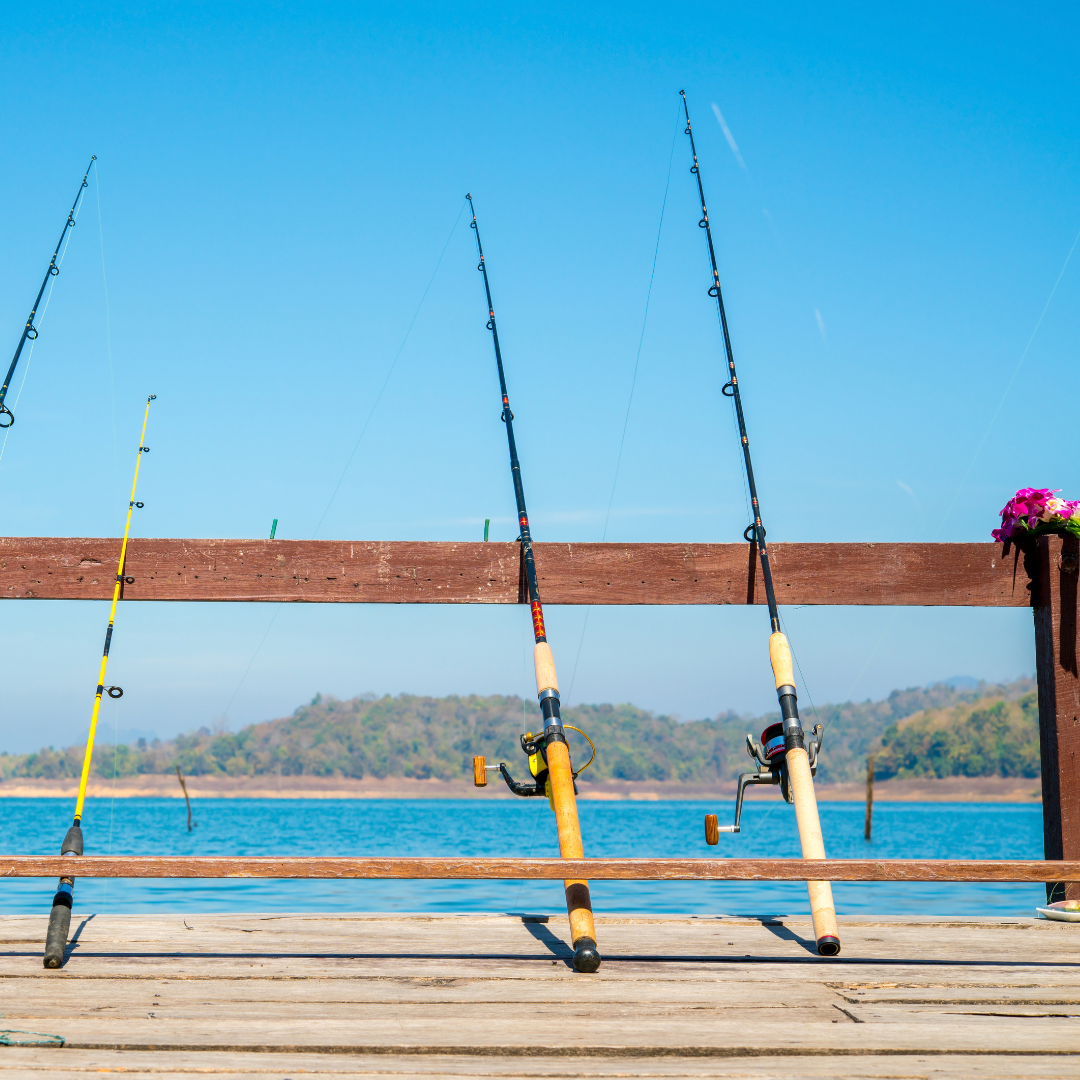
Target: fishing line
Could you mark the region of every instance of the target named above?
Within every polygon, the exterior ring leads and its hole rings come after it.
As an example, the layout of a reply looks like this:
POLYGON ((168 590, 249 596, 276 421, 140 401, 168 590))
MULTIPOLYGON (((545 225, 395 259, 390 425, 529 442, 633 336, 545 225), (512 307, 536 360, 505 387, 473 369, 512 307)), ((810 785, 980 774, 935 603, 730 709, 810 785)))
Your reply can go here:
MULTIPOLYGON (((465 201, 463 201, 425 289, 416 308, 400 346, 395 355, 356 442, 349 456, 330 497, 312 533, 312 540, 316 537, 366 433, 375 412, 387 387, 397 363, 404 350, 457 227, 465 207, 465 201)), ((271 629, 281 609, 281 603, 276 608, 256 649, 224 712, 225 717, 236 698, 268 636, 271 629)))
POLYGON ((95 173, 95 189, 99 230, 99 247, 101 260, 105 305, 107 353, 110 377, 113 448, 114 470, 117 464, 116 398, 113 361, 111 349, 111 317, 104 254, 103 232, 100 199, 100 164, 95 173))
MULTIPOLYGON (((115 801, 115 791, 118 763, 118 740, 119 700, 115 700, 112 709, 114 716, 114 758, 111 791, 109 825, 107 849, 106 855, 112 855, 112 847, 115 801)), ((106 907, 111 879, 106 878, 103 892, 102 907, 106 907)))
MULTIPOLYGON (((788 263, 790 268, 801 280, 800 284, 808 296, 812 296, 813 289, 811 284, 810 277, 796 261, 784 243, 772 214, 764 204, 765 200, 754 175, 744 161, 732 134, 728 128, 717 105, 713 101, 712 109, 728 143, 760 207, 774 241, 788 263)), ((808 299, 812 305, 823 345, 829 350, 819 306, 808 299)))
MULTIPOLYGON (((641 329, 632 375, 631 386, 622 429, 613 482, 606 513, 601 542, 605 542, 618 480, 639 367, 654 282, 665 211, 669 191, 674 151, 679 131, 679 110, 677 109, 675 130, 673 135, 661 211, 641 329)), ((567 701, 571 697, 592 606, 590 605, 586 610, 567 695, 567 701)))
POLYGON ((312 535, 314 539, 341 485, 387 387, 397 363, 408 341, 424 303, 437 274, 446 251, 460 221, 465 205, 463 201, 446 241, 441 251, 434 270, 421 297, 400 347, 396 353, 373 405, 366 419, 358 439, 344 467, 332 494, 312 535))
MULTIPOLYGON (((536 835, 541 818, 543 814, 543 808, 538 799, 538 804, 534 813, 534 828, 527 846, 528 857, 532 857, 535 845, 536 835)), ((519 888, 512 907, 516 908, 519 906, 526 879, 519 880, 519 888)))
POLYGON ((941 520, 942 525, 952 511, 1002 409, 1033 342, 1041 326, 1059 285, 1080 239, 1080 232, 1078 232, 1036 324, 1007 385, 998 405, 952 500, 941 520))
MULTIPOLYGON (((994 413, 945 514, 941 517, 941 527, 938 532, 939 537, 944 530, 944 524, 955 505, 1003 407, 1034 340, 1040 328, 1080 239, 1078 231, 1045 304, 994 413)), ((854 691, 891 630, 899 612, 894 608, 881 629, 873 646, 869 651, 862 667, 851 684, 849 691, 837 705, 835 713, 823 726, 823 730, 830 722, 838 717, 844 704, 851 700, 854 691)), ((805 678, 800 670, 800 675, 817 720, 817 715, 805 678)))

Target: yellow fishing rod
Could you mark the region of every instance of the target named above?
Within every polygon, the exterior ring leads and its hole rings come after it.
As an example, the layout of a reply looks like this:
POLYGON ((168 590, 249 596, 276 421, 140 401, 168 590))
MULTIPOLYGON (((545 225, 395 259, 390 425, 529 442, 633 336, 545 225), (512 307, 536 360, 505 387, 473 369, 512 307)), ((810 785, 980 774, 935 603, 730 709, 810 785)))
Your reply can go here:
MULTIPOLYGON (((142 457, 150 448, 144 444, 150 404, 157 396, 151 394, 147 399, 136 462, 105 640, 78 792, 73 824, 69 829, 62 844, 62 856, 83 855, 83 840, 81 822, 102 698, 105 693, 114 698, 122 697, 123 691, 119 686, 104 686, 117 606, 122 592, 127 550, 133 509, 143 503, 135 503, 135 494, 142 457)), ((63 964, 69 929, 73 899, 74 877, 61 877, 53 901, 47 934, 44 962, 46 968, 60 968, 63 964)))

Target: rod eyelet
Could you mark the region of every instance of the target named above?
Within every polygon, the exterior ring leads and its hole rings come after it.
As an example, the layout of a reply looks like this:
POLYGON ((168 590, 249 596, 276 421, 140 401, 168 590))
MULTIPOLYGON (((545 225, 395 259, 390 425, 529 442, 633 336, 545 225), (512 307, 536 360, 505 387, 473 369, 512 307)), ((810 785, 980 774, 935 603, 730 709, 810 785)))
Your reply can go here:
POLYGON ((50 276, 55 276, 59 274, 59 267, 54 265, 50 265, 49 272, 50 276))
POLYGON ((733 397, 735 396, 735 388, 734 384, 729 382, 722 387, 721 391, 724 396, 733 397))
POLYGON ((708 222, 707 218, 703 217, 698 223, 698 228, 708 228, 708 222))
POLYGON ((31 324, 26 331, 26 335, 29 340, 35 340, 38 336, 38 332, 36 327, 31 324))
POLYGON ((133 576, 127 576, 123 579, 126 584, 133 584, 135 580, 133 576))
POLYGON ((714 285, 708 289, 708 294, 710 297, 717 298, 719 294, 718 288, 714 285))
POLYGON ((114 685, 106 688, 106 692, 110 698, 117 699, 121 698, 123 696, 124 692, 122 688, 114 685))
POLYGON ((138 501, 133 504, 137 508, 143 508, 144 506, 144 502, 140 501, 138 501))
POLYGON ((12 412, 4 405, 0 403, 0 429, 10 428, 14 423, 15 418, 12 412))
MULTIPOLYGON (((743 534, 745 540, 749 543, 756 543, 756 538, 754 534, 755 530, 755 525, 751 524, 746 529, 743 534)), ((762 538, 764 539, 766 535, 766 531, 762 525, 761 530, 762 538)))

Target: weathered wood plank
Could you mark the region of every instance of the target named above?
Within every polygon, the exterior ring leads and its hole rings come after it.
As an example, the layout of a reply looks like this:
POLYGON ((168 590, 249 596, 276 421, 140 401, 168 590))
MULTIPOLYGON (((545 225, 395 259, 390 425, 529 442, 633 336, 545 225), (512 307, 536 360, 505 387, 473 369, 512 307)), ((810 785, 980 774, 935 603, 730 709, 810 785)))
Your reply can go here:
POLYGON ((193 1072, 203 1076, 242 1076, 244 1080, 273 1080, 301 1076, 308 1080, 348 1077, 392 1077, 396 1080, 456 1080, 460 1078, 493 1077, 520 1080, 523 1076, 554 1080, 598 1077, 624 1080, 684 1080, 701 1077, 758 1080, 785 1080, 795 1075, 813 1080, 927 1080, 970 1080, 972 1076, 1005 1077, 1016 1080, 1075 1080, 1072 1062, 1059 1056, 937 1053, 930 1064, 923 1055, 895 1053, 880 1055, 844 1052, 778 1057, 763 1051, 752 1056, 642 1057, 629 1053, 605 1056, 568 1054, 552 1059, 534 1058, 523 1064, 521 1054, 483 1056, 410 1054, 399 1058, 358 1054, 341 1057, 300 1052, 284 1054, 207 1051, 168 1054, 134 1050, 109 1051, 68 1048, 57 1052, 6 1046, 0 1057, 0 1075, 21 1080, 38 1080, 49 1071, 66 1076, 121 1074, 132 1080, 191 1080, 193 1072))
MULTIPOLYGON (((134 539, 129 546, 125 600, 509 604, 521 602, 518 544, 510 543, 134 539)), ((783 604, 1030 607, 1032 585, 1022 558, 994 543, 940 544, 828 544, 778 543, 770 548, 778 600, 783 604)), ((584 544, 536 543, 535 550, 542 598, 549 604, 686 605, 764 603, 759 563, 745 544, 584 544)), ((107 599, 111 594, 120 548, 119 538, 0 538, 0 599, 107 599)))
MULTIPOLYGON (((1078 581, 1080 577, 1080 541, 1075 537, 1046 536, 1039 539, 1039 582, 1035 618, 1045 856, 1047 860, 1080 859, 1080 669, 1078 665, 1078 581)), ((1046 885, 1049 900, 1080 899, 1080 883, 1068 883, 1062 876, 1046 885)))
MULTIPOLYGON (((443 879, 494 880, 588 878, 601 880, 764 880, 1043 882, 1047 866, 1042 860, 825 860, 777 859, 463 858, 231 856, 0 856, 0 877, 49 877, 53 876, 147 878, 410 879, 443 879)), ((1080 859, 1054 865, 1060 880, 1080 882, 1080 859)))

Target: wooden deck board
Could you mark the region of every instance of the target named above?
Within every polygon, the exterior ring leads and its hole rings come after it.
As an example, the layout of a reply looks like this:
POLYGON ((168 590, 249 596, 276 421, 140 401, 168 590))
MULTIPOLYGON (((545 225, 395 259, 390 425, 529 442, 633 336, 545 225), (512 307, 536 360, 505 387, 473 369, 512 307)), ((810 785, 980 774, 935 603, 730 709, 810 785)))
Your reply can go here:
POLYGON ((45 915, 0 918, 0 1027, 61 1035, 66 1046, 0 1048, 0 1077, 122 1072, 128 1077, 231 1076, 695 1076, 1073 1076, 1080 1039, 1080 927, 1025 919, 843 919, 844 953, 833 961, 812 954, 808 919, 600 916, 597 921, 605 963, 594 977, 570 969, 566 917, 309 915, 77 916, 71 926, 79 933, 64 970, 50 973, 40 966, 45 915))

